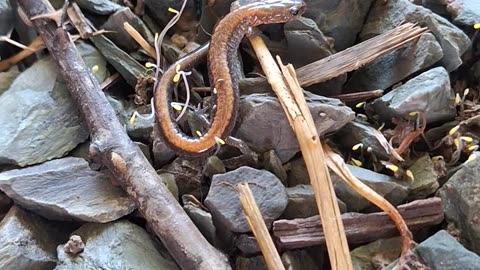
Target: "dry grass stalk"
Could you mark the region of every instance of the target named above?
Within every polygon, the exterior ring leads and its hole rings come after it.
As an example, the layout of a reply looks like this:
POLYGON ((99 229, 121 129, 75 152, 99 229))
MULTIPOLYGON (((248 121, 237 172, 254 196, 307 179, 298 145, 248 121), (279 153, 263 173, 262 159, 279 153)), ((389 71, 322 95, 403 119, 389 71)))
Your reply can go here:
POLYGON ((155 48, 150 45, 141 35, 138 31, 127 22, 124 23, 124 28, 131 37, 147 52, 149 56, 155 59, 157 59, 155 48))
POLYGON ((339 269, 346 270, 353 269, 348 246, 345 235, 339 208, 337 202, 333 187, 323 155, 322 146, 316 129, 314 125, 312 117, 304 99, 302 90, 296 79, 295 73, 292 67, 282 67, 284 74, 288 76, 284 79, 279 69, 265 44, 261 38, 257 36, 251 36, 249 39, 260 62, 263 70, 274 91, 279 98, 290 124, 296 134, 309 174, 325 232, 326 242, 332 269, 339 269), (289 87, 285 83, 285 79, 289 83, 289 87))
POLYGON ((237 186, 240 196, 240 200, 244 209, 248 223, 253 232, 256 239, 258 243, 267 265, 268 269, 275 270, 283 270, 285 269, 271 237, 258 207, 256 203, 253 195, 247 183, 242 183, 237 186))

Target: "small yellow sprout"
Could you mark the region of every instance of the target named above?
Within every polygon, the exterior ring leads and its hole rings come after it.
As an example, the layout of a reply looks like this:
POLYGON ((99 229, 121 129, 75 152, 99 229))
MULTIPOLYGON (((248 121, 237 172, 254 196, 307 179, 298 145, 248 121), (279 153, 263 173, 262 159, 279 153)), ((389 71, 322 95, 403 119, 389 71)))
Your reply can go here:
POLYGON ((136 114, 134 113, 130 119, 129 121, 131 125, 132 124, 135 122, 136 118, 136 114))
POLYGON ((358 117, 365 121, 368 121, 368 117, 364 114, 357 114, 358 117))
POLYGON ((455 134, 458 130, 460 127, 458 124, 457 126, 453 127, 448 133, 449 136, 451 136, 455 134))
POLYGON ((456 106, 460 105, 461 101, 462 101, 460 96, 458 92, 455 97, 455 105, 458 105, 456 106))
POLYGON ((472 137, 465 136, 461 136, 460 139, 468 143, 470 143, 474 140, 473 139, 472 137))
POLYGON ((357 151, 360 147, 363 147, 363 143, 357 143, 359 144, 355 144, 352 148, 353 151, 357 151))
POLYGON ((412 181, 410 182, 414 182, 415 178, 414 180, 414 176, 411 170, 407 169, 405 172, 407 177, 412 181))
POLYGON ((478 24, 474 24, 474 29, 476 30, 480 30, 480 23, 476 23, 478 24))
POLYGON ((468 147, 468 151, 476 151, 479 147, 479 145, 472 145, 468 147))
POLYGON ((351 160, 353 164, 354 165, 358 167, 362 167, 363 163, 359 160, 352 158, 351 159, 351 160))
POLYGON ((398 169, 398 166, 391 164, 389 164, 385 166, 386 168, 394 172, 394 173, 398 171, 399 167, 398 169))
POLYGON ((419 113, 415 111, 414 112, 410 112, 409 115, 410 116, 412 117, 417 115, 419 113))
POLYGON ((173 109, 177 111, 181 111, 182 110, 182 106, 177 104, 173 104, 171 105, 173 109))
POLYGON ((156 40, 158 40, 159 36, 159 34, 160 33, 156 32, 154 38, 156 40))
POLYGON ((382 131, 383 127, 384 129, 385 123, 382 123, 380 127, 376 130, 381 131, 382 131))
POLYGON ((98 65, 94 65, 92 68, 92 72, 95 73, 99 71, 99 66, 98 65))
POLYGON ((436 156, 432 157, 432 161, 434 162, 439 161, 444 159, 443 156, 439 155, 440 156, 436 156))
POLYGON ((215 137, 215 140, 218 144, 223 145, 225 144, 225 141, 222 139, 218 137, 215 137))
POLYGON ((156 65, 150 62, 146 62, 145 65, 146 68, 151 68, 156 67, 156 65))
POLYGON ((469 91, 469 88, 466 88, 464 91, 463 96, 466 97, 469 93, 470 89, 469 91))
POLYGON ((176 73, 179 73, 181 69, 181 65, 179 64, 177 64, 176 67, 175 71, 176 69, 176 73))
POLYGON ((172 13, 177 14, 180 12, 174 9, 169 7, 168 10, 168 11, 172 13))
POLYGON ((201 137, 202 135, 202 133, 201 132, 197 130, 196 132, 197 136, 201 137))
POLYGON ((458 138, 455 138, 453 142, 456 147, 459 148, 460 144, 460 140, 459 142, 458 138))
POLYGON ((373 152, 373 148, 369 146, 369 148, 368 146, 366 151, 369 153, 373 152))
POLYGON ((179 74, 178 72, 173 78, 173 82, 176 83, 180 80, 181 76, 180 72, 179 74))
POLYGON ((472 153, 468 158, 466 162, 470 162, 476 160, 477 157, 475 153, 472 153))
POLYGON ((355 105, 356 108, 360 108, 365 106, 366 102, 364 101, 365 102, 361 102, 355 105))

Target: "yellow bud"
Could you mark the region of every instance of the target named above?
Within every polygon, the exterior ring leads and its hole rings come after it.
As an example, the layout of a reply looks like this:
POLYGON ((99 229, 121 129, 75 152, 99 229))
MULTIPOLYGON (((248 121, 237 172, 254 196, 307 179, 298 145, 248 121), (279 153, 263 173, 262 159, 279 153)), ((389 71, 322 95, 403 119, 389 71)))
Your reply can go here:
POLYGON ((461 101, 461 98, 458 92, 455 97, 455 105, 460 105, 461 101))
POLYGON ((463 95, 464 97, 468 95, 470 90, 468 89, 470 88, 466 88, 464 91, 463 95))
POLYGON ((178 64, 176 66, 176 73, 180 72, 181 68, 181 66, 182 65, 178 64))
POLYGON ((352 158, 351 159, 351 160, 353 164, 354 165, 358 167, 362 167, 363 163, 359 160, 352 158))
POLYGON ((169 12, 177 14, 180 13, 178 11, 174 9, 169 7, 168 10, 169 12))
POLYGON ((197 136, 201 137, 202 135, 202 133, 201 132, 197 130, 196 132, 197 136))
POLYGON ((473 161, 477 158, 476 154, 472 153, 468 158, 466 162, 470 162, 473 161))
POLYGON ((177 104, 172 104, 172 108, 177 111, 181 111, 182 110, 182 106, 181 106, 177 104))
POLYGON ((386 168, 394 172, 397 172, 399 168, 398 167, 398 166, 391 164, 389 164, 385 166, 386 168))
POLYGON ((355 145, 351 148, 353 149, 351 150, 356 151, 361 147, 363 147, 363 143, 359 143, 355 145))
POLYGON ((92 68, 92 72, 95 73, 99 71, 99 66, 98 65, 94 65, 92 68))
POLYGON ((459 137, 464 141, 468 143, 470 143, 474 140, 473 139, 472 137, 464 136, 459 137))
POLYGON ((368 117, 364 114, 358 114, 356 115, 362 119, 362 120, 367 121, 368 119, 368 117))
POLYGON ((155 32, 155 35, 154 39, 157 40, 158 40, 159 36, 159 35, 158 31, 156 34, 155 32))
POLYGON ((215 137, 216 142, 221 145, 224 145, 225 143, 226 142, 222 139, 218 137, 215 137))
POLYGON ((181 76, 180 73, 178 73, 174 76, 173 81, 175 83, 177 83, 180 79, 181 76))
POLYGON ((411 112, 410 111, 409 116, 413 116, 412 117, 418 114, 418 112, 414 111, 415 112, 411 112))
POLYGON ((360 108, 364 106, 366 103, 367 102, 361 102, 355 105, 356 108, 360 108))
POLYGON ((480 28, 480 23, 476 23, 478 24, 474 24, 474 29, 479 30, 480 28))
POLYGON ((385 123, 382 123, 380 127, 376 130, 381 131, 382 131, 383 127, 384 129, 385 123))
POLYGON ((437 161, 443 160, 444 159, 443 156, 439 155, 440 156, 436 156, 432 157, 432 161, 436 162, 437 161))
POLYGON ((414 180, 414 176, 411 170, 407 169, 406 172, 407 177, 411 179, 412 183, 414 180))
POLYGON ((460 144, 460 142, 456 137, 453 142, 456 147, 458 148, 460 144))
POLYGON ((131 125, 132 124, 135 122, 136 118, 136 114, 134 113, 130 119, 129 121, 131 125))
POLYGON ((470 151, 474 151, 478 149, 480 147, 477 145, 472 145, 468 147, 469 152, 470 151))
POLYGON ((151 68, 155 66, 154 64, 150 62, 146 62, 145 65, 146 68, 151 68))
POLYGON ((453 135, 457 132, 460 126, 458 125, 454 127, 449 131, 448 135, 452 136, 453 135))

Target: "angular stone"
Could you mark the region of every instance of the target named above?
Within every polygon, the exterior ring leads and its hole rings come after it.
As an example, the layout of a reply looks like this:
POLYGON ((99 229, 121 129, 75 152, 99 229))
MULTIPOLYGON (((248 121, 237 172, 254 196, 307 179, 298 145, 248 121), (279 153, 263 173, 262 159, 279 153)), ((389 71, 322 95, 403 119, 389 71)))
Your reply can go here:
POLYGON ((469 47, 471 43, 467 35, 444 18, 423 7, 415 5, 408 0, 399 0, 395 1, 375 1, 370 11, 367 19, 360 34, 360 39, 364 40, 392 29, 396 27, 402 23, 409 22, 415 23, 421 26, 426 26, 436 38, 442 47, 444 56, 440 63, 450 72, 458 68, 462 63, 461 57, 469 47))
POLYGON ((318 27, 324 31, 326 35, 335 39, 335 48, 338 52, 353 45, 357 37, 357 35, 362 28, 366 16, 373 1, 371 0, 306 0, 307 8, 304 16, 312 19, 317 23, 318 27))
POLYGON ((4 192, 17 204, 49 219, 66 220, 72 220, 103 223, 112 221, 130 213, 135 209, 135 203, 131 201, 120 187, 113 187, 109 179, 109 174, 91 170, 87 162, 81 158, 67 157, 26 168, 7 171, 0 174, 0 189, 4 192))
POLYGON ((450 121, 456 117, 455 96, 451 88, 449 74, 443 67, 438 67, 425 72, 410 80, 401 86, 394 89, 385 95, 373 101, 368 107, 371 107, 379 117, 382 122, 390 121, 394 117, 406 117, 411 112, 424 112, 426 115, 427 124, 450 121))
POLYGON ((412 201, 418 199, 424 199, 435 192, 439 187, 438 179, 438 175, 434 168, 434 164, 429 155, 428 154, 423 156, 416 160, 414 164, 409 168, 412 172, 414 177, 414 181, 410 184, 409 189, 409 194, 407 200, 412 201))
POLYGON ((85 9, 96 14, 103 15, 107 15, 112 13, 122 8, 123 7, 109 0, 75 0, 81 8, 85 9))
POLYGON ((13 206, 0 224, 0 258, 0 269, 25 270, 29 269, 48 270, 53 269, 57 263, 56 252, 56 246, 61 243, 64 239, 67 239, 68 234, 61 229, 55 227, 47 221, 18 207, 13 206))
POLYGON ((451 2, 447 5, 447 9, 454 19, 454 22, 457 24, 472 26, 475 24, 480 22, 480 2, 477 0, 455 0, 453 1, 448 1, 451 2))
MULTIPOLYGON (((297 139, 277 98, 266 94, 253 94, 246 96, 242 96, 240 100, 239 113, 237 124, 237 129, 234 136, 243 140, 254 150, 258 152, 265 152, 273 149, 280 159, 283 164, 300 151, 297 139)), ((338 100, 319 96, 306 92, 305 97, 313 117, 317 130, 321 136, 335 131, 354 119, 354 112, 338 100)))
POLYGON ((381 239, 354 249, 351 253, 352 262, 354 269, 361 270, 369 270, 382 269, 387 266, 398 258, 401 252, 401 246, 400 239, 398 238, 381 239))
MULTIPOLYGON (((477 270, 480 263, 480 257, 476 254, 468 250, 455 240, 455 238, 450 235, 445 230, 441 230, 426 240, 421 243, 416 247, 413 250, 420 258, 430 269, 443 270, 457 269, 468 270, 477 270)), ((391 264, 383 270, 389 270, 393 269, 394 264, 391 264)))
POLYGON ((178 189, 179 195, 189 194, 194 196, 197 198, 203 198, 203 196, 207 192, 203 190, 202 181, 203 183, 203 167, 206 161, 201 159, 190 159, 183 157, 178 157, 170 164, 164 167, 157 172, 164 173, 169 173, 173 175, 178 189))
MULTIPOLYGON (((23 166, 40 163, 55 158, 63 156, 82 142, 86 140, 89 134, 79 115, 54 62, 48 57, 38 61, 16 78, 8 90, 3 93, 0 97, 0 127, 0 164, 12 164, 23 166)), ((82 43, 77 47, 88 67, 98 66, 100 70, 94 74, 100 82, 106 77, 106 62, 102 55, 90 45, 82 43)))
POLYGON ((406 78, 410 75, 427 68, 431 66, 443 58, 443 53, 442 48, 431 33, 425 33, 416 41, 403 48, 386 55, 368 64, 364 67, 354 73, 344 88, 348 91, 362 91, 380 89, 386 89, 406 78))
POLYGON ((261 252, 255 237, 247 234, 240 234, 235 240, 235 246, 239 249, 242 254, 242 255, 249 256, 254 256, 260 254, 261 252))
MULTIPOLYGON (((461 231, 460 238, 462 243, 469 249, 480 255, 480 221, 480 202, 479 198, 480 190, 480 160, 478 159, 467 163, 460 169, 442 186, 438 192, 438 196, 442 198, 443 207, 447 221, 452 223, 461 231)), ((480 152, 475 152, 477 156, 480 156, 480 152)))
POLYGON ((95 269, 113 270, 122 269, 131 269, 154 270, 163 269, 167 270, 179 268, 167 252, 161 252, 155 248, 156 244, 149 235, 139 226, 124 220, 103 224, 98 224, 90 223, 84 225, 71 234, 80 236, 85 242, 85 247, 80 256, 71 256, 65 253, 62 244, 57 249, 59 262, 55 270, 72 270, 95 269))
POLYGON ((288 202, 288 198, 284 187, 276 176, 269 172, 264 170, 259 170, 248 167, 241 167, 233 171, 223 174, 218 174, 213 176, 211 186, 206 199, 205 204, 210 211, 216 223, 220 224, 228 230, 235 232, 244 233, 252 231, 248 224, 239 198, 239 194, 236 188, 239 183, 248 183, 258 206, 266 224, 270 228, 274 220, 280 216, 284 211, 288 202))
POLYGON ((211 214, 204 210, 191 204, 185 204, 183 208, 187 214, 202 234, 211 244, 215 245, 216 239, 216 229, 213 223, 212 216, 211 214))
POLYGON ((263 156, 263 160, 264 168, 277 176, 283 184, 286 184, 287 178, 287 174, 285 170, 282 165, 281 161, 273 150, 272 150, 265 152, 263 156))
MULTIPOLYGON (((386 199, 393 205, 396 206, 404 202, 408 194, 408 189, 404 182, 399 181, 392 177, 374 172, 366 169, 357 167, 355 166, 347 165, 352 174, 379 194, 386 199)), ((332 179, 337 197, 345 203, 349 211, 355 212, 359 212, 368 208, 368 210, 372 210, 373 204, 361 196, 339 177, 333 173, 331 173, 332 179)))

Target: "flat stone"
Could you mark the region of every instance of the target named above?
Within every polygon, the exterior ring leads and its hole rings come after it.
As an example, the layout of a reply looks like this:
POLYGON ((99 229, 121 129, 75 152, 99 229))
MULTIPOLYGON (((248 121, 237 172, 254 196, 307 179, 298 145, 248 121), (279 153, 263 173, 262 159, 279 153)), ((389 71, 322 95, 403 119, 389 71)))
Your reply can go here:
POLYGON ((392 29, 403 23, 409 22, 428 27, 430 31, 436 38, 442 48, 444 56, 440 63, 449 71, 457 69, 462 63, 461 57, 470 46, 471 42, 467 35, 444 18, 423 7, 414 4, 407 0, 398 0, 396 1, 375 1, 372 6, 366 21, 359 36, 361 40, 365 40, 377 35, 383 33, 392 29))
MULTIPOLYGON (((315 199, 314 193, 312 189, 311 185, 298 185, 286 189, 288 197, 288 204, 284 214, 284 219, 305 218, 313 216, 318 215, 318 208, 315 199)), ((347 209, 346 205, 341 200, 337 199, 337 202, 339 206, 341 213, 345 213, 347 209)))
POLYGON ((242 255, 247 256, 252 256, 259 255, 261 252, 258 244, 255 237, 251 235, 245 234, 239 234, 235 239, 235 245, 240 251, 242 255))
POLYGON ((385 95, 373 101, 368 107, 371 107, 382 122, 390 121, 394 117, 406 117, 411 112, 425 112, 426 118, 428 124, 444 122, 454 119, 456 115, 455 100, 455 96, 451 88, 449 74, 443 67, 438 67, 427 71, 410 80, 401 86, 394 89, 385 95))
POLYGON ((109 180, 109 174, 91 170, 87 162, 80 158, 69 157, 61 159, 54 160, 38 165, 26 168, 7 171, 0 174, 0 189, 17 204, 49 219, 64 220, 72 220, 103 223, 112 221, 130 213, 135 209, 135 203, 131 201, 120 187, 114 187, 109 180))
POLYGON ((343 50, 355 44, 357 36, 361 29, 373 0, 307 0, 306 3, 308 8, 303 16, 314 20, 320 29, 328 36, 332 37, 335 41, 335 49, 339 51, 343 50))
POLYGON ((350 92, 380 89, 385 89, 399 82, 414 73, 425 69, 431 66, 443 58, 443 53, 442 48, 434 36, 430 33, 425 33, 416 41, 411 43, 407 46, 384 56, 368 64, 359 70, 354 72, 347 84, 345 85, 345 89, 350 92))
POLYGON ((439 187, 438 178, 438 174, 435 170, 433 161, 428 154, 423 156, 418 159, 409 167, 414 177, 414 181, 410 184, 409 189, 409 194, 407 200, 411 201, 419 199, 424 199, 436 192, 439 187))
POLYGON ((206 239, 214 246, 216 242, 216 229, 213 223, 212 216, 211 214, 204 210, 199 207, 195 206, 191 204, 185 204, 183 208, 187 214, 194 223, 195 225, 206 239))
MULTIPOLYGON (((266 94, 254 94, 246 96, 242 96, 240 100, 239 111, 239 115, 237 123, 237 130, 233 136, 243 140, 254 150, 262 153, 273 149, 283 163, 289 160, 300 150, 297 139, 277 98, 266 94)), ((305 96, 319 134, 321 136, 335 131, 354 119, 354 112, 338 100, 319 96, 306 92, 305 96)))
POLYGON ((401 250, 401 246, 400 239, 398 238, 381 239, 365 245, 355 248, 351 253, 352 262, 354 269, 359 270, 369 270, 382 269, 387 266, 394 261, 400 256, 401 250))
POLYGON ((273 150, 272 150, 265 152, 263 156, 263 167, 277 176, 284 185, 286 184, 287 178, 287 174, 285 170, 282 165, 281 161, 273 150))
POLYGON ((97 224, 91 223, 83 225, 71 235, 77 235, 84 239, 85 247, 80 256, 71 256, 65 253, 62 245, 58 246, 57 250, 59 262, 55 270, 72 270, 95 269, 113 270, 124 269, 131 269, 154 270, 163 269, 167 270, 179 268, 167 252, 161 252, 155 248, 156 244, 147 232, 139 226, 124 220, 103 224, 97 224))
POLYGON ((475 24, 480 22, 480 2, 476 0, 455 0, 453 1, 448 1, 451 2, 447 5, 447 9, 454 19, 454 23, 468 26, 472 26, 475 24))
MULTIPOLYGON (((478 180, 480 177, 480 160, 478 159, 467 163, 460 169, 442 186, 438 192, 438 196, 441 197, 446 218, 449 223, 453 223, 461 232, 460 237, 462 243, 469 249, 480 255, 480 222, 480 202, 479 198, 480 190, 480 183, 478 180)), ((475 152, 479 157, 480 153, 475 152)))
MULTIPOLYGON (((455 238, 450 235, 445 230, 441 230, 426 240, 421 243, 416 247, 413 250, 420 258, 430 269, 441 270, 459 269, 466 270, 476 270, 480 264, 480 257, 476 254, 468 250, 455 240, 455 238)), ((383 270, 388 270, 393 269, 393 263, 383 270)))
MULTIPOLYGON (((355 166, 347 165, 352 174, 379 194, 386 199, 393 205, 396 206, 404 202, 408 194, 408 188, 404 182, 399 181, 392 177, 374 172, 366 169, 357 167, 355 166)), ((356 212, 360 212, 363 210, 371 210, 375 209, 372 203, 371 203, 356 192, 344 181, 339 177, 333 173, 331 173, 332 180, 337 197, 346 204, 348 211, 356 212)))
MULTIPOLYGON (((0 127, 0 164, 12 164, 20 166, 32 165, 63 156, 89 137, 89 133, 82 121, 71 97, 54 62, 48 57, 38 61, 17 77, 10 87, 0 97, 0 127)), ((81 42, 77 47, 85 62, 88 67, 98 66, 100 70, 94 74, 101 83, 106 76, 106 62, 102 55, 91 46, 81 42)))
POLYGON ((56 253, 56 246, 69 236, 63 229, 57 228, 44 219, 22 209, 14 205, 0 223, 0 257, 0 269, 28 269, 49 270, 54 268, 57 262, 56 253))
POLYGON ((223 174, 218 174, 213 176, 211 186, 207 196, 205 200, 205 204, 211 213, 216 223, 220 224, 228 230, 235 232, 244 233, 252 231, 248 224, 239 198, 239 194, 237 190, 237 185, 241 183, 248 183, 265 222, 268 228, 270 228, 274 220, 280 216, 284 211, 288 202, 288 198, 284 187, 276 176, 269 172, 264 170, 259 170, 248 167, 241 167, 233 171, 223 174))

